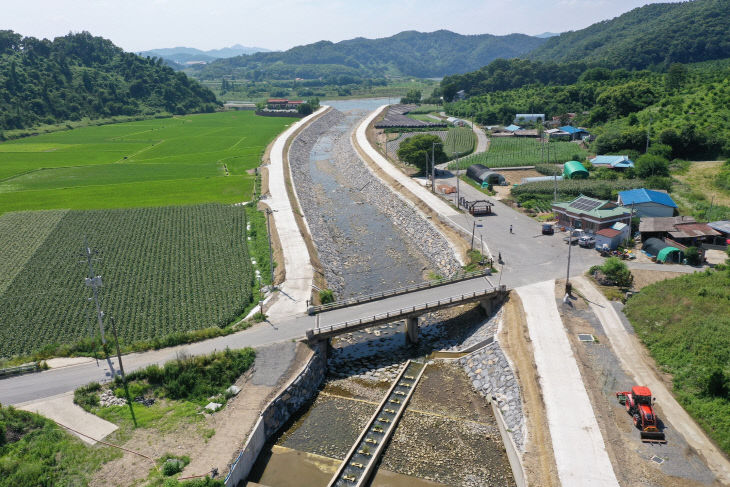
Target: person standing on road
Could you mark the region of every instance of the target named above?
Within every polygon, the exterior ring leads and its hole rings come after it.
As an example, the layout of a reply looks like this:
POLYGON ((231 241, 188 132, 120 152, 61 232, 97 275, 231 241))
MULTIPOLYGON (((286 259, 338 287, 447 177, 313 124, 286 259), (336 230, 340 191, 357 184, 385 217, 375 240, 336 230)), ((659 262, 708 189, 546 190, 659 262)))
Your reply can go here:
POLYGON ((513 234, 513 227, 514 226, 510 225, 509 230, 510 234, 513 234))

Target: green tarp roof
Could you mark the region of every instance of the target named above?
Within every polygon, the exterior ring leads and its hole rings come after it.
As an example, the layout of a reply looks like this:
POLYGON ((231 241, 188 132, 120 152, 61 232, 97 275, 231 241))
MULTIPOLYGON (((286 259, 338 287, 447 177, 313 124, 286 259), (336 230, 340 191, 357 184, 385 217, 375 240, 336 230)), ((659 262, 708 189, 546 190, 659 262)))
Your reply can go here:
POLYGON ((657 259, 659 261, 666 262, 666 261, 670 254, 674 252, 678 252, 680 255, 680 259, 682 254, 681 250, 674 247, 669 246, 662 249, 658 252, 657 259))

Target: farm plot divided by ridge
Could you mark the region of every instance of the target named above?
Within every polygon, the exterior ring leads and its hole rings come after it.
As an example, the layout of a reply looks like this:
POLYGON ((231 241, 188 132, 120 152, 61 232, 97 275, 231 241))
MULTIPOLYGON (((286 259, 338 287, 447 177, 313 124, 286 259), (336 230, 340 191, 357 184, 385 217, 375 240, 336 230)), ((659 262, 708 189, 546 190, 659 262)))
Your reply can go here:
POLYGON ((17 250, 4 253, 0 262, 3 274, 15 276, 0 291, 0 357, 31 353, 53 343, 72 343, 89 336, 94 331, 86 313, 95 314, 87 300, 90 294, 83 281, 89 271, 82 256, 84 236, 88 238, 90 246, 99 251, 94 271, 104 279, 101 291, 102 305, 107 315, 115 317, 121 340, 125 343, 167 335, 176 332, 229 324, 242 314, 252 299, 252 269, 246 242, 246 216, 244 207, 208 204, 194 206, 53 212, 8 213, 0 216, 0 229, 12 224, 16 229, 14 233, 0 232, 0 249, 21 249, 37 247, 30 257, 17 250), (32 235, 33 229, 40 227, 39 235, 32 235), (10 261, 4 257, 18 255, 10 261))
POLYGON ((197 204, 210 202, 233 203, 250 200, 254 177, 246 172, 257 166, 267 144, 293 120, 289 118, 259 117, 250 112, 222 112, 82 128, 0 143, 0 212, 40 209, 92 209, 197 204))
MULTIPOLYGON (((532 166, 547 162, 547 144, 543 147, 538 139, 531 138, 505 137, 491 137, 489 151, 463 158, 449 167, 464 169, 473 164, 481 164, 490 168, 511 167, 532 166)), ((580 147, 576 142, 549 142, 550 162, 563 163, 569 160, 586 158, 587 151, 580 147)))

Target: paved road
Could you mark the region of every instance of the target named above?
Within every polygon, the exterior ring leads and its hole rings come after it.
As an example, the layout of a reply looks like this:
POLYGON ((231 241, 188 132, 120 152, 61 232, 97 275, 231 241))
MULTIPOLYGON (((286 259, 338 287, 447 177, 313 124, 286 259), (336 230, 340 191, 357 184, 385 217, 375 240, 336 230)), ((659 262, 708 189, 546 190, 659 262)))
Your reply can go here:
MULTIPOLYGON (((248 330, 227 336, 162 350, 130 354, 123 356, 125 371, 129 372, 155 363, 160 364, 176 358, 179 353, 198 355, 228 348, 259 347, 268 344, 304 338, 307 330, 318 326, 315 316, 301 315, 286 316, 274 323, 261 323, 248 330)), ((16 404, 65 393, 89 382, 109 380, 118 369, 116 358, 108 361, 93 362, 0 380, 0 404, 16 404)), ((362 304, 347 308, 333 310, 319 315, 319 325, 324 326, 355 319, 366 318, 382 313, 442 299, 492 288, 492 284, 487 277, 474 279, 362 304)))
POLYGON ((558 474, 563 487, 581 486, 619 487, 600 430, 556 305, 554 280, 549 280, 517 289, 523 304, 545 406, 558 474))
MULTIPOLYGON (((503 270, 502 283, 513 287, 567 276, 568 248, 560 232, 550 236, 541 235, 541 223, 488 196, 467 184, 460 182, 460 194, 469 200, 488 199, 494 203, 493 215, 476 218, 465 212, 448 218, 464 232, 470 234, 474 228, 475 237, 474 245, 478 250, 483 239, 486 254, 491 254, 495 261, 500 253, 504 263, 503 270)), ((595 250, 587 249, 574 245, 571 249, 571 276, 583 274, 590 266, 602 263, 602 259, 595 250)), ((453 177, 448 179, 448 184, 456 185, 456 181, 453 177)), ((456 201, 455 195, 450 195, 456 201)))
POLYGON ((703 431, 675 399, 655 371, 646 361, 645 351, 635 335, 630 335, 623 325, 617 312, 605 297, 583 276, 572 281, 578 290, 589 300, 591 308, 600 321, 616 355, 620 359, 622 367, 634 378, 636 384, 649 386, 662 412, 675 428, 695 450, 701 454, 708 466, 723 484, 730 485, 730 462, 707 437, 703 431))
POLYGON ((286 144, 296 131, 328 108, 324 105, 316 112, 295 123, 277 138, 271 149, 268 181, 269 189, 269 197, 263 201, 273 210, 273 220, 282 246, 285 272, 285 281, 279 286, 280 290, 274 298, 274 303, 267 310, 268 315, 275 320, 288 315, 306 310, 307 302, 311 295, 311 288, 314 272, 305 241, 298 227, 286 187, 283 161, 286 144))

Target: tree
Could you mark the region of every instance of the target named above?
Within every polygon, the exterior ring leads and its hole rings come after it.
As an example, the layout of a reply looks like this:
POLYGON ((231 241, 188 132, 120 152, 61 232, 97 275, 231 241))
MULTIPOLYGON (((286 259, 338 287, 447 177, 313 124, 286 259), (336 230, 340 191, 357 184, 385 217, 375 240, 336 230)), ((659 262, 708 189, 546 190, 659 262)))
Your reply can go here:
POLYGON ((402 161, 417 167, 422 171, 428 170, 427 163, 431 158, 432 148, 437 164, 444 162, 448 159, 441 146, 442 140, 435 135, 423 134, 413 136, 406 139, 400 146, 397 152, 398 158, 402 161))
POLYGON ((665 85, 668 91, 675 91, 680 89, 686 80, 688 72, 687 68, 683 64, 679 63, 673 63, 669 68, 666 75, 665 81, 665 85))
POLYGON ((689 265, 695 266, 701 264, 701 256, 697 247, 692 246, 685 249, 685 257, 689 265))
POLYGON ((307 116, 313 113, 313 109, 311 105, 308 103, 301 103, 297 108, 297 112, 301 115, 307 116))
POLYGON ((405 104, 416 104, 420 103, 422 95, 421 90, 416 89, 412 89, 407 92, 405 97, 401 98, 400 103, 405 104))
POLYGON ((648 178, 654 176, 664 177, 669 176, 669 165, 667 160, 660 156, 653 154, 645 154, 641 156, 640 155, 635 164, 636 175, 640 178, 648 178))

